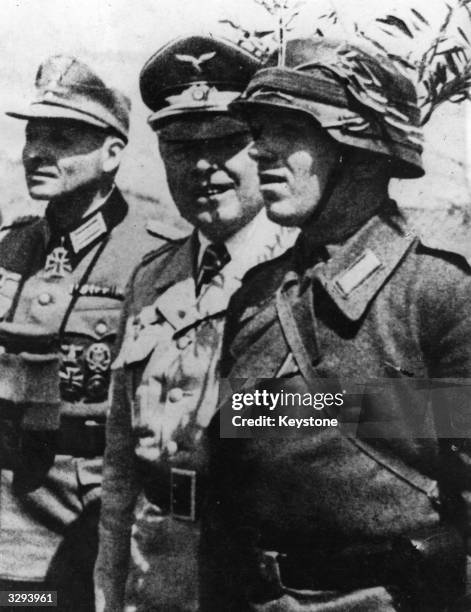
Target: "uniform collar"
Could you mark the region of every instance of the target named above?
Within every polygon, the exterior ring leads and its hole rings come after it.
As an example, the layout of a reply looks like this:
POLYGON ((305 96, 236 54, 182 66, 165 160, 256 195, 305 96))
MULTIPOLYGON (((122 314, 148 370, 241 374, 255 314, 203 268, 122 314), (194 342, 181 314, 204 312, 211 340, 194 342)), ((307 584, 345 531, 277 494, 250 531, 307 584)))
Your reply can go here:
POLYGON ((160 271, 155 280, 154 286, 156 294, 160 294, 169 287, 187 279, 193 280, 194 253, 197 251, 197 239, 194 233, 175 249, 170 252, 165 267, 160 271))
POLYGON ((331 246, 327 245, 327 250, 330 256, 329 260, 316 265, 307 272, 309 276, 318 280, 343 314, 353 321, 360 319, 371 301, 417 239, 398 211, 396 215, 376 215, 342 245, 331 246))
MULTIPOLYGON (((266 223, 266 215, 264 210, 262 209, 251 221, 234 234, 224 241, 224 243, 232 261, 237 261, 247 249, 247 245, 251 244, 251 239, 259 236, 258 229, 263 227, 266 223)), ((199 246, 197 262, 199 267, 205 250, 212 242, 198 229, 197 236, 199 246)))
POLYGON ((193 273, 194 262, 197 255, 198 239, 196 232, 170 256, 155 284, 157 298, 154 305, 174 328, 180 330, 194 324, 194 322, 225 311, 231 295, 238 289, 246 272, 257 264, 277 256, 292 245, 297 235, 297 230, 289 230, 269 221, 263 209, 230 246, 231 260, 221 271, 212 282, 205 286, 197 298, 195 294, 195 283, 193 273))
POLYGON ((48 251, 63 242, 65 246, 71 254, 73 259, 80 259, 98 242, 125 218, 128 211, 128 206, 118 189, 114 186, 110 193, 99 207, 84 217, 76 224, 68 228, 66 232, 59 228, 50 209, 45 210, 50 233, 48 251))

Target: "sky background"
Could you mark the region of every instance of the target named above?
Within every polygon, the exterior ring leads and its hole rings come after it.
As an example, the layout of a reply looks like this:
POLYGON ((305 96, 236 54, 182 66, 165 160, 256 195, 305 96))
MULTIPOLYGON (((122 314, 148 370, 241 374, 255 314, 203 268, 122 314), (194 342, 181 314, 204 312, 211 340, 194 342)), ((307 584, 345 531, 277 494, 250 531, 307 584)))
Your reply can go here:
MULTIPOLYGON (((13 189, 15 206, 23 196, 22 172, 18 165, 22 147, 24 123, 4 116, 5 111, 27 103, 32 98, 34 77, 39 63, 52 54, 65 53, 79 56, 92 66, 109 84, 121 88, 133 101, 132 129, 128 154, 120 175, 120 184, 144 198, 157 199, 166 207, 170 206, 163 170, 157 155, 155 138, 146 124, 147 110, 139 98, 138 77, 142 65, 159 47, 178 36, 195 32, 232 35, 232 29, 219 23, 220 19, 228 18, 250 29, 272 27, 272 17, 253 0, 0 0, 0 162, 8 167, 7 194, 13 189)), ((413 181, 394 187, 399 199, 408 203, 421 201, 432 208, 452 202, 461 208, 470 202, 466 181, 467 136, 469 109, 466 105, 446 105, 438 112, 427 129, 426 163, 430 180, 413 181)), ((305 0, 300 7, 301 12, 295 24, 295 35, 307 35, 316 29, 317 16, 335 7, 340 19, 338 35, 350 37, 354 20, 367 30, 373 18, 390 10, 398 14, 409 9, 412 3, 408 0, 305 0)), ((438 27, 445 13, 445 3, 441 0, 415 0, 413 6, 421 10, 432 26, 438 27)), ((391 50, 405 52, 404 40, 399 47, 391 45, 391 50)), ((425 46, 427 40, 412 43, 425 46)))

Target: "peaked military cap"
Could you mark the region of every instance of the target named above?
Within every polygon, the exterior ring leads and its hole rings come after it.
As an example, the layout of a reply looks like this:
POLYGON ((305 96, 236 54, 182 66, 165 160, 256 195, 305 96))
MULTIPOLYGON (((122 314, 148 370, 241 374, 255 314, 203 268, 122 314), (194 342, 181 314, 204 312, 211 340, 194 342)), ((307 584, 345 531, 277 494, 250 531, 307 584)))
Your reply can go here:
POLYGON ((247 125, 228 114, 228 104, 240 95, 255 72, 260 66, 259 60, 232 42, 208 36, 191 36, 176 39, 158 50, 145 64, 140 75, 140 88, 143 101, 153 111, 148 120, 152 128, 159 131, 161 136, 169 138, 178 137, 194 139, 247 131, 247 125), (207 134, 205 130, 197 129, 197 122, 211 113, 211 134, 207 134))
POLYGON ((122 93, 106 86, 104 82, 85 64, 74 57, 63 55, 57 55, 51 57, 40 65, 35 79, 36 97, 30 105, 23 110, 18 110, 7 112, 10 117, 29 120, 34 118, 53 119, 68 119, 75 120, 106 129, 112 128, 127 141, 129 126, 130 100, 122 93))
POLYGON ((243 115, 250 116, 251 108, 265 108, 264 112, 269 112, 270 107, 284 108, 308 114, 336 140, 347 145, 387 155, 391 159, 393 175, 409 178, 421 177, 424 173, 421 158, 423 139, 416 91, 412 82, 397 70, 392 61, 345 41, 317 37, 288 41, 286 49, 284 66, 279 66, 278 51, 270 57, 263 69, 257 72, 249 84, 242 98, 234 102, 232 108, 243 115))

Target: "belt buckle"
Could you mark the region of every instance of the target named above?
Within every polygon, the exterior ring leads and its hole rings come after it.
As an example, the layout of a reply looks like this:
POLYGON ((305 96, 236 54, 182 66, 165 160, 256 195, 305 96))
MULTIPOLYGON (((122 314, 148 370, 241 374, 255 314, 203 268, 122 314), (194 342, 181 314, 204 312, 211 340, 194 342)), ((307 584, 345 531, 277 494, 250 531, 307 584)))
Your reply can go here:
POLYGON ((196 521, 196 470, 191 470, 172 467, 170 470, 170 511, 173 517, 185 521, 196 521))

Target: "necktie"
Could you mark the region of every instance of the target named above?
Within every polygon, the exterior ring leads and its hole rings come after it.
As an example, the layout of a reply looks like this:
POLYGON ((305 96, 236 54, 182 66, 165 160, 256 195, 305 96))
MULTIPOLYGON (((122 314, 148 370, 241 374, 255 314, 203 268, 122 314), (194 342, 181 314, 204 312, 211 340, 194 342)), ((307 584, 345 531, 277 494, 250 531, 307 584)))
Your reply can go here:
POLYGON ((210 243, 207 247, 203 255, 197 277, 196 284, 196 294, 199 295, 202 286, 210 282, 217 274, 231 259, 226 247, 224 243, 210 243))

